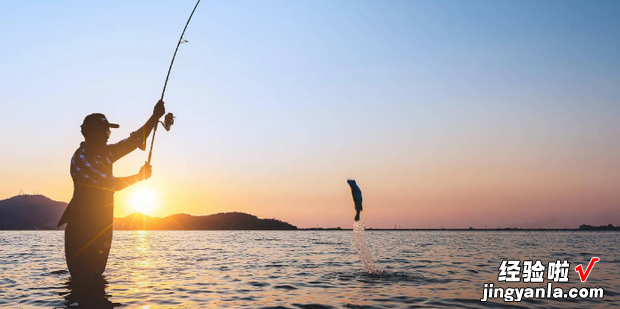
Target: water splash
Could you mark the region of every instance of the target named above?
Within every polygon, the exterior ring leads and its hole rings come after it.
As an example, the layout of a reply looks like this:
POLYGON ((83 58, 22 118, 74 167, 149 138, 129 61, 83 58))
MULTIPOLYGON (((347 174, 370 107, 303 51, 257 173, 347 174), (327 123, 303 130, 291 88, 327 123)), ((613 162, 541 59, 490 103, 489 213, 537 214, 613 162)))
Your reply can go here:
POLYGON ((374 263, 370 249, 367 244, 365 238, 365 228, 362 214, 359 221, 355 221, 353 230, 354 232, 354 242, 355 246, 358 251, 363 265, 367 272, 371 274, 377 274, 378 271, 374 263))

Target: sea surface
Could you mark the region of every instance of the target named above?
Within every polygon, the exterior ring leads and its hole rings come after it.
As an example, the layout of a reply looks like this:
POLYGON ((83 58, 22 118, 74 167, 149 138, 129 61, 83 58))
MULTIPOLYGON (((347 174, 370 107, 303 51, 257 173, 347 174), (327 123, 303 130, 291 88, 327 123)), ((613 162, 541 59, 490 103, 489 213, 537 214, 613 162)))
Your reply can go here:
POLYGON ((309 308, 618 308, 620 304, 620 233, 563 231, 552 232, 503 231, 365 231, 365 250, 354 239, 354 231, 116 231, 107 268, 98 291, 86 295, 95 299, 89 306, 80 301, 82 287, 72 282, 64 261, 64 231, 0 231, 0 308, 309 308), (499 266, 503 260, 539 260, 544 264, 560 259, 570 262, 569 283, 552 283, 562 289, 599 287, 604 289, 603 299, 531 299, 518 302, 505 302, 502 298, 481 302, 484 283, 494 283, 495 287, 546 287, 549 279, 542 283, 515 283, 497 282, 499 266), (582 283, 573 268, 580 264, 586 266, 593 256, 601 259, 592 269, 587 282, 582 283), (361 262, 360 251, 370 253, 371 264, 361 262), (368 265, 376 268, 376 272, 368 272, 368 265))

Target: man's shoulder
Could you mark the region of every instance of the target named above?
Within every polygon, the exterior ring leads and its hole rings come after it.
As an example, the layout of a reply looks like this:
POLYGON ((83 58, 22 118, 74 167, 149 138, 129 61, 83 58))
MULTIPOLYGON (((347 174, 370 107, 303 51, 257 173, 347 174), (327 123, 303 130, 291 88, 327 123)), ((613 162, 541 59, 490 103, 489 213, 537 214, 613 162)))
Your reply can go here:
POLYGON ((85 154, 86 152, 86 151, 82 144, 74 151, 73 156, 76 156, 80 154, 85 154))
POLYGON ((83 157, 81 158, 87 157, 89 156, 89 152, 85 149, 84 144, 83 142, 82 142, 79 147, 75 150, 71 158, 72 165, 74 163, 76 158, 78 158, 83 157))

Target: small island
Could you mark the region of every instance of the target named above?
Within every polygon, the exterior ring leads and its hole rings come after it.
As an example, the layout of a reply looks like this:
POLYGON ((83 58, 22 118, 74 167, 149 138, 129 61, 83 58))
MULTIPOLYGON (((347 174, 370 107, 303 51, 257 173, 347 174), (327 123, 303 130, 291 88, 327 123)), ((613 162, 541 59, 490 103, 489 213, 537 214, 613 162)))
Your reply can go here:
POLYGON ((620 226, 613 226, 612 224, 600 226, 596 226, 586 225, 584 224, 579 226, 579 230, 602 230, 607 231, 612 230, 616 230, 620 231, 620 226))

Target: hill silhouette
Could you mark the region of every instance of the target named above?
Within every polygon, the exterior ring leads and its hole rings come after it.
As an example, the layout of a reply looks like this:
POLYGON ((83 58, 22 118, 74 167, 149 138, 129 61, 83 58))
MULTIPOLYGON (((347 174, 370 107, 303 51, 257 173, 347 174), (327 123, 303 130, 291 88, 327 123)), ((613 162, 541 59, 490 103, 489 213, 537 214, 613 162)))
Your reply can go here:
POLYGON ((288 230, 297 229, 297 227, 288 223, 275 219, 260 219, 255 216, 245 213, 234 212, 230 213, 220 213, 212 215, 202 216, 194 216, 186 214, 179 214, 173 215, 163 218, 151 217, 138 212, 122 218, 117 218, 114 223, 114 230, 288 230))
POLYGON ((0 201, 0 230, 25 230, 40 229, 53 230, 60 229, 56 225, 66 207, 67 203, 54 201, 42 195, 19 195, 0 201))
MULTIPOLYGON (((203 216, 195 216, 187 214, 177 214, 161 218, 153 217, 139 213, 135 213, 123 218, 115 218, 114 229, 119 230, 294 230, 298 227, 276 219, 260 219, 253 215, 236 212, 231 213, 221 213, 203 216)), ((42 195, 19 195, 0 201, 0 230, 62 230, 64 226, 60 228, 56 227, 57 223, 66 207, 67 203, 52 200, 42 195)))

